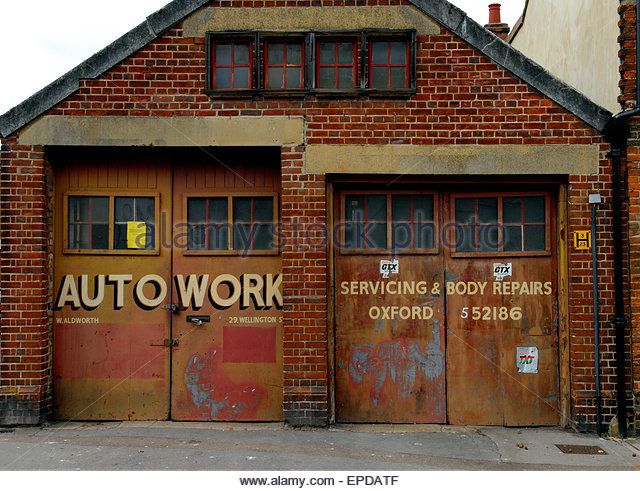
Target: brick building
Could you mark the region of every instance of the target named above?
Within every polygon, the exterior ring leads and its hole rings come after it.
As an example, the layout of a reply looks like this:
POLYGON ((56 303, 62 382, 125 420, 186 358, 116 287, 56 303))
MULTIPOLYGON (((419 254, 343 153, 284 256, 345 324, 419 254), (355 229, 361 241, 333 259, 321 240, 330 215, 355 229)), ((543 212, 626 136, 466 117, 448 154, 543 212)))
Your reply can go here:
MULTIPOLYGON (((417 422, 522 426, 558 425, 591 431, 596 412, 591 251, 574 247, 573 233, 591 228, 590 193, 602 194, 597 233, 602 333, 602 412, 607 423, 620 407, 618 368, 631 379, 630 360, 618 367, 620 340, 628 340, 629 284, 634 285, 633 239, 626 241, 626 204, 616 211, 614 159, 604 133, 613 115, 552 75, 443 0, 379 1, 233 1, 176 0, 115 42, 1 118, 0 270, 0 423, 33 425, 48 417, 86 420, 143 419, 281 421, 318 426, 332 422, 417 422)), ((624 390, 622 400, 632 409, 632 395, 624 390)))

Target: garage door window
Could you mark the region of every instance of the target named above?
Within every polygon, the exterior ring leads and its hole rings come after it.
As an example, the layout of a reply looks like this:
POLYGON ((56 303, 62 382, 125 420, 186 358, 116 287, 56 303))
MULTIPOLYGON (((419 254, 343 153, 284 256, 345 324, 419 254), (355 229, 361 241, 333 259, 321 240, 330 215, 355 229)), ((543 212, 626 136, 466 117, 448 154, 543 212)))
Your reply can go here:
POLYGON ((455 221, 455 254, 464 255, 474 254, 489 255, 535 255, 546 254, 550 252, 548 227, 549 223, 548 212, 548 195, 533 195, 501 194, 503 195, 460 196, 454 197, 455 221))
POLYGON ((437 212, 434 195, 402 192, 376 194, 346 194, 343 204, 344 215, 342 251, 348 253, 379 253, 384 254, 397 253, 437 253, 437 212))
POLYGON ((114 245, 114 249, 119 250, 151 250, 155 249, 155 199, 151 197, 115 197, 114 245))
POLYGON ((79 250, 105 250, 109 248, 109 197, 72 196, 68 200, 68 248, 79 250))
POLYGON ((277 201, 274 195, 268 196, 223 196, 191 197, 187 198, 187 217, 188 231, 187 254, 262 254, 277 253, 277 240, 275 223, 277 215, 277 201))
POLYGON ((93 196, 70 194, 65 194, 65 228, 67 232, 63 251, 68 254, 157 254, 159 251, 157 247, 156 226, 158 211, 158 196, 125 196, 108 193, 97 193, 93 196))

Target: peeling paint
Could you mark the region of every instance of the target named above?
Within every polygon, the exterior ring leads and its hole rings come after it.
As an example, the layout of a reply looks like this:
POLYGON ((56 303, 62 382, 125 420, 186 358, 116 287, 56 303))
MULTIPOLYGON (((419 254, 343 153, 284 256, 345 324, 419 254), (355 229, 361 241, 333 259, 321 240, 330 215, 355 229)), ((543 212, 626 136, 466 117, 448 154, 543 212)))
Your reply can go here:
POLYGON ((383 390, 386 384, 393 384, 401 397, 407 398, 411 396, 420 372, 430 381, 434 380, 442 375, 444 368, 444 358, 441 347, 441 339, 439 322, 435 322, 433 326, 433 339, 422 350, 418 340, 400 339, 382 342, 374 346, 370 344, 355 346, 351 352, 349 360, 349 375, 356 384, 367 383, 371 384, 371 393, 373 405, 378 407, 381 403, 383 390))
POLYGON ((261 401, 265 396, 265 390, 247 382, 238 383, 225 376, 222 370, 222 353, 220 347, 213 347, 204 355, 194 354, 189 360, 185 373, 185 382, 192 401, 198 408, 204 409, 209 413, 211 420, 237 420, 251 419, 255 414, 261 401))

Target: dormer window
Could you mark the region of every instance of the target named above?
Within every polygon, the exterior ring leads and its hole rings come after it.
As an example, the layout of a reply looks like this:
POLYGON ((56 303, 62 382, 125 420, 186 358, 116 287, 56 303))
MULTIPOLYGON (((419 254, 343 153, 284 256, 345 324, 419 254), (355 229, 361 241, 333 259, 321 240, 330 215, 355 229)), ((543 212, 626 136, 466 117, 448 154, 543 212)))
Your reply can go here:
POLYGON ((411 72, 410 71, 410 47, 408 39, 374 39, 369 40, 369 87, 374 89, 385 90, 406 89, 410 87, 411 72))
POLYGON ((416 31, 361 30, 338 32, 261 32, 253 31, 208 33, 206 38, 207 58, 206 93, 214 98, 273 97, 305 97, 312 94, 321 97, 406 97, 415 93, 416 75, 416 31))
POLYGON ((318 39, 316 45, 316 58, 317 62, 316 73, 316 89, 344 90, 352 90, 358 86, 358 54, 355 40, 343 39, 318 39))
POLYGON ((304 88, 305 43, 303 38, 290 38, 286 39, 269 39, 264 42, 264 70, 265 74, 264 78, 265 84, 264 88, 268 90, 283 90, 300 89, 304 88))

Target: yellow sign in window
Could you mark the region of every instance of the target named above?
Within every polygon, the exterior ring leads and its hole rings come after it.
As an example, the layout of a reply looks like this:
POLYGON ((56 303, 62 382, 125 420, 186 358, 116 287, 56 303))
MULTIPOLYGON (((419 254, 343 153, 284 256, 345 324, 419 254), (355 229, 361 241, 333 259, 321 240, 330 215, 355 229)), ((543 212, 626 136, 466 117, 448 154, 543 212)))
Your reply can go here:
POLYGON ((577 251, 583 251, 590 250, 592 246, 592 234, 590 230, 581 230, 573 232, 574 242, 574 249, 577 251))
POLYGON ((146 249, 146 239, 147 235, 146 224, 145 222, 127 222, 127 249, 146 249))

